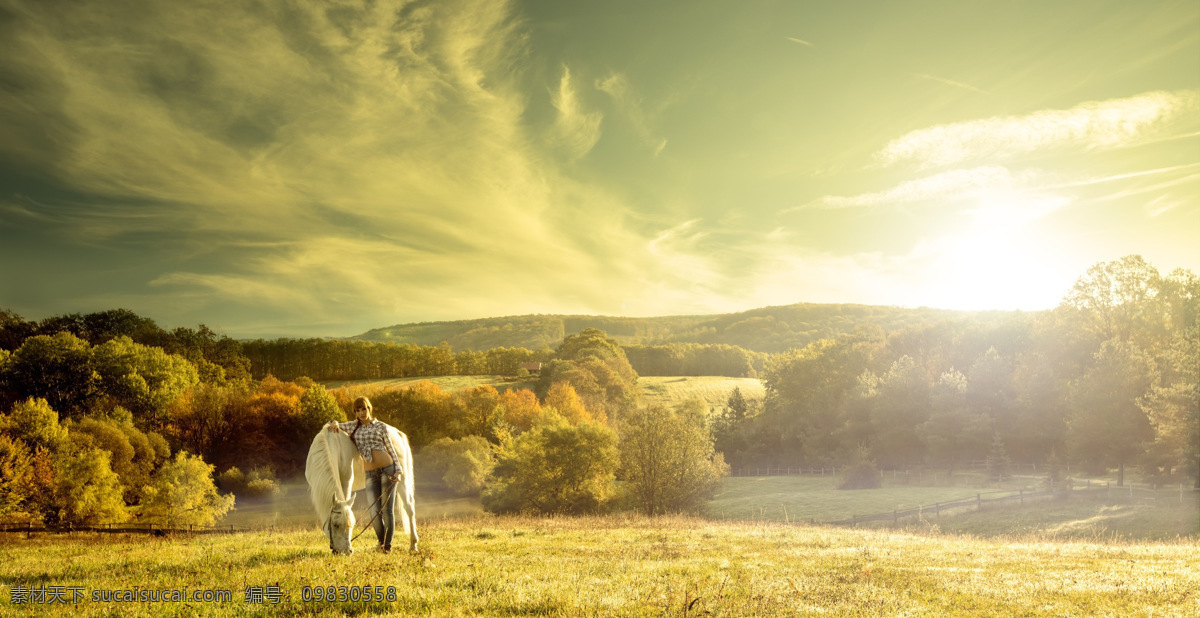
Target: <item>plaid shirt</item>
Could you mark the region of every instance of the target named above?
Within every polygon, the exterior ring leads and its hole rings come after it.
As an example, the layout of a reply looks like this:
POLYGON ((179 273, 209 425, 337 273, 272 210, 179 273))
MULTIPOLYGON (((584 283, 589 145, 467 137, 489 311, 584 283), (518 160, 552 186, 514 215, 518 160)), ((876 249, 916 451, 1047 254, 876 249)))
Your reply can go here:
POLYGON ((365 461, 372 462, 373 450, 385 451, 391 456, 393 463, 399 463, 399 458, 393 449, 387 434, 387 425, 378 419, 374 419, 368 424, 363 424, 354 432, 358 421, 338 423, 339 428, 349 436, 353 432, 352 440, 365 461))

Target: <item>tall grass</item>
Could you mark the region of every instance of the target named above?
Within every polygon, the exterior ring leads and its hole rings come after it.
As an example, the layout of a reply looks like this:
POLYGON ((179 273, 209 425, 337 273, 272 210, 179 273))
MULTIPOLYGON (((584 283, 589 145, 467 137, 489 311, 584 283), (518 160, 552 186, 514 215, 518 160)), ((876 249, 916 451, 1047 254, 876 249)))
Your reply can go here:
POLYGON ((478 517, 424 522, 422 553, 381 555, 362 550, 374 543, 368 532, 352 557, 331 556, 321 533, 312 527, 235 535, 155 538, 87 535, 5 538, 0 556, 6 565, 0 578, 0 613, 94 616, 115 614, 170 615, 458 615, 805 615, 823 613, 869 615, 1200 615, 1200 548, 1194 540, 1160 543, 1035 542, 786 525, 772 522, 720 523, 695 519, 478 517), (95 590, 142 588, 228 589, 234 593, 231 602, 209 604, 121 604, 85 601, 75 605, 43 605, 21 609, 10 604, 10 589, 15 586, 80 586, 88 596, 95 590), (302 600, 303 586, 394 586, 395 600, 326 603, 302 600), (278 606, 245 604, 245 587, 276 585, 289 598, 278 606))

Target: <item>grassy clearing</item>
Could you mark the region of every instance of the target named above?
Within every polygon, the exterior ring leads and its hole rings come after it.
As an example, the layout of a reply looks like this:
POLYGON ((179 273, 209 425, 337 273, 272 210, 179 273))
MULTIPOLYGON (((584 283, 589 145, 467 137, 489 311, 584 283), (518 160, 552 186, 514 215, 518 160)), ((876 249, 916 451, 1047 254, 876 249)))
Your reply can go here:
POLYGON ((1021 542, 760 523, 721 523, 692 519, 595 518, 553 519, 480 517, 426 522, 421 553, 382 556, 365 550, 373 543, 366 534, 352 557, 330 556, 320 532, 310 527, 235 535, 157 538, 86 535, 5 538, 0 557, 7 566, 0 578, 0 613, 47 615, 258 615, 516 615, 804 615, 824 613, 867 615, 1200 615, 1200 547, 1196 542, 1154 543, 1021 542), (133 588, 148 589, 227 589, 233 598, 223 603, 120 604, 89 600, 94 591, 133 588), (395 586, 395 600, 326 603, 302 600, 303 586, 362 586, 395 586), (81 586, 86 599, 77 605, 12 607, 10 589, 17 586, 81 586), (245 587, 277 585, 289 598, 278 606, 245 604, 245 587))
POLYGON ((524 380, 515 380, 511 378, 499 375, 461 376, 444 376, 400 378, 373 380, 334 381, 322 383, 328 389, 346 388, 352 390, 370 390, 384 388, 406 388, 422 381, 429 381, 448 392, 485 385, 491 385, 499 391, 524 388, 532 390, 536 382, 536 378, 524 380))
MULTIPOLYGON (((718 411, 723 409, 732 390, 737 386, 748 399, 761 399, 766 393, 760 380, 753 378, 731 378, 716 376, 684 377, 668 377, 642 376, 637 379, 641 389, 643 405, 663 405, 669 407, 692 398, 701 398, 718 411)), ((500 391, 523 388, 532 390, 537 382, 536 378, 518 381, 498 375, 480 376, 445 376, 326 382, 325 386, 330 389, 345 388, 352 390, 368 390, 382 388, 405 388, 421 381, 429 381, 448 392, 485 385, 490 385, 500 391)))
POLYGON ((758 378, 731 378, 716 376, 684 377, 670 377, 640 376, 638 380, 643 405, 661 405, 669 407, 690 399, 697 398, 703 399, 710 407, 720 411, 725 407, 730 394, 735 387, 741 389, 743 395, 748 399, 763 399, 766 390, 758 378))
POLYGON ((1159 506, 1140 504, 1111 504, 1084 499, 1067 500, 1045 500, 1026 505, 991 505, 977 511, 968 511, 908 524, 907 529, 915 533, 934 532, 990 537, 1087 540, 1099 542, 1118 541, 1171 541, 1181 539, 1200 539, 1200 505, 1194 500, 1190 503, 1159 506))
POLYGON ((817 476, 734 477, 725 479, 724 488, 710 504, 709 514, 716 519, 816 522, 833 521, 851 517, 975 497, 979 490, 967 487, 925 487, 885 482, 883 488, 867 490, 836 490, 837 476, 817 476))

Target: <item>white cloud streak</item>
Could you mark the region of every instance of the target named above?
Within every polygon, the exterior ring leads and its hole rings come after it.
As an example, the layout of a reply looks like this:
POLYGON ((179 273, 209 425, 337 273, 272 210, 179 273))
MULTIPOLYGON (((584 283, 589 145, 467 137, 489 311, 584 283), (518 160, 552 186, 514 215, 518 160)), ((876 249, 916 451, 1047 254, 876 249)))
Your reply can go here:
POLYGON ((981 94, 989 94, 987 91, 971 85, 958 81, 923 73, 921 74, 914 74, 915 77, 948 85, 981 94))
POLYGON ((1066 110, 1044 110, 1021 116, 1003 116, 935 126, 910 132, 888 143, 875 157, 884 166, 910 161, 924 167, 949 166, 976 159, 1003 158, 1054 148, 1108 149, 1135 144, 1154 131, 1195 112, 1200 98, 1195 91, 1166 92, 1155 91, 1128 98, 1083 103, 1066 110))
POLYGON ((1012 188, 1025 179, 1000 166, 988 166, 975 168, 953 170, 904 182, 887 190, 850 196, 824 196, 808 207, 841 208, 864 207, 894 204, 903 204, 936 199, 947 199, 977 194, 981 191, 1012 188))

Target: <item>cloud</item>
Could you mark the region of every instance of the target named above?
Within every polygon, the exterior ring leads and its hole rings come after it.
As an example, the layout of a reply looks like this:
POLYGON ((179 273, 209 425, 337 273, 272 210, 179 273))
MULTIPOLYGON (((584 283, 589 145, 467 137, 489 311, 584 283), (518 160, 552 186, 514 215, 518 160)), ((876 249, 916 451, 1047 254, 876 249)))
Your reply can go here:
POLYGON ((555 122, 556 136, 574 160, 586 155, 600 138, 600 128, 603 116, 600 112, 584 112, 577 92, 572 83, 569 67, 564 65, 558 90, 551 95, 552 104, 558 113, 555 122))
POLYGON ((1025 180, 1021 176, 1015 175, 1006 168, 999 165, 973 168, 952 170, 904 182, 887 190, 850 196, 824 196, 808 207, 840 208, 863 207, 891 204, 903 204, 935 199, 954 198, 1000 188, 1010 188, 1025 180))
POLYGON ((347 334, 389 322, 512 312, 615 311, 639 267, 628 249, 647 240, 629 227, 626 204, 571 178, 558 153, 564 145, 572 158, 582 156, 598 141, 602 116, 586 107, 568 67, 552 95, 557 143, 551 147, 527 125, 528 96, 515 62, 528 52, 526 34, 510 3, 500 0, 453 0, 423 5, 395 1, 329 10, 324 2, 266 2, 253 11, 243 5, 133 3, 125 12, 88 4, 66 13, 37 2, 24 5, 13 25, 0 27, 14 51, 0 59, 0 74, 29 76, 23 88, 0 92, 0 109, 40 110, 35 116, 0 117, 0 134, 25 137, 0 142, 0 157, 69 188, 69 196, 9 202, 4 207, 72 242, 146 246, 148 259, 165 264, 159 275, 120 286, 168 292, 171 299, 113 291, 113 298, 141 298, 139 308, 164 321, 230 303, 271 312, 279 323, 323 324, 324 334, 347 334), (32 122, 39 130, 18 132, 20 122, 32 122))
POLYGON ((812 47, 815 45, 808 41, 788 36, 790 37, 786 37, 785 36, 786 40, 808 47, 812 47))
POLYGON ((635 93, 633 87, 625 73, 613 72, 602 79, 598 79, 595 83, 596 89, 607 94, 621 114, 630 124, 644 146, 651 149, 655 157, 659 156, 666 147, 668 139, 657 134, 653 127, 655 119, 670 102, 663 103, 656 109, 647 110, 644 100, 635 93))
POLYGON ((966 83, 939 77, 927 74, 914 74, 915 77, 948 85, 963 89, 982 94, 990 94, 986 91, 966 83))
POLYGON ((889 142, 875 157, 884 166, 912 160, 922 167, 949 166, 976 159, 1010 157, 1051 148, 1109 149, 1136 143, 1155 131, 1195 113, 1200 96, 1194 91, 1155 91, 1128 98, 1083 103, 1066 110, 1044 110, 1021 116, 1002 116, 942 125, 916 130, 889 142))

